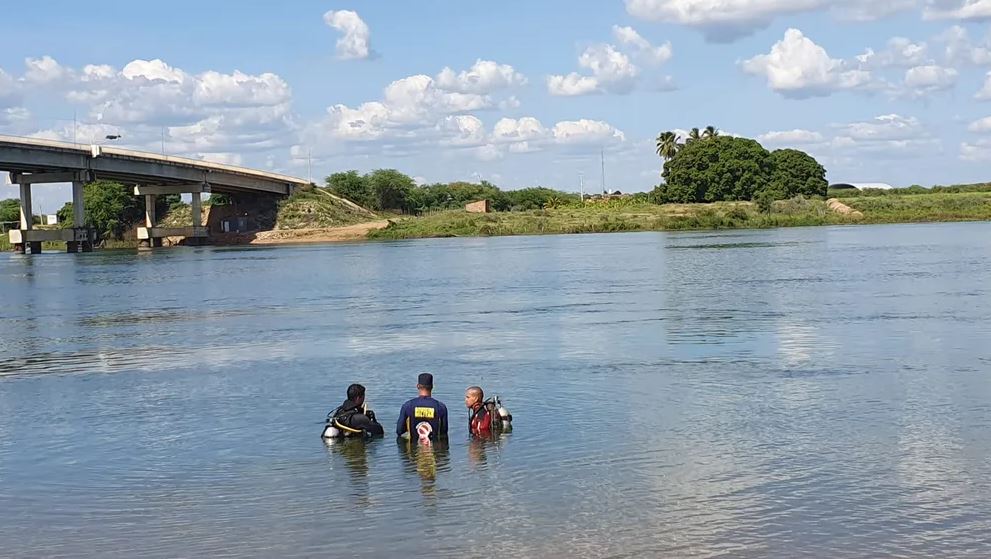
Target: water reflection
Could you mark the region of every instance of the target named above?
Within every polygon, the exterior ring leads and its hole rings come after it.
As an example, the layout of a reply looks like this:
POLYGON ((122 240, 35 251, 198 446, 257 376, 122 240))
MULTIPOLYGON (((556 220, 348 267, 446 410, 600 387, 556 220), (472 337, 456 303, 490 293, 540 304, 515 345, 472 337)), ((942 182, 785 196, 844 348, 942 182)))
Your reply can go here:
POLYGON ((482 435, 474 434, 470 435, 467 450, 469 463, 478 469, 483 470, 489 467, 489 454, 494 453, 498 454, 504 444, 508 441, 511 431, 511 427, 503 431, 495 431, 486 433, 482 435))
POLYGON ((426 444, 410 439, 397 438, 397 444, 400 454, 404 461, 406 473, 416 473, 421 480, 421 492, 423 496, 433 498, 437 496, 437 481, 438 473, 449 470, 449 462, 450 456, 448 440, 443 438, 426 444))
MULTIPOLYGON (((375 444, 375 441, 358 438, 344 438, 342 439, 323 439, 333 468, 338 465, 343 464, 346 470, 346 475, 348 482, 352 488, 352 494, 355 498, 355 502, 360 506, 366 507, 371 504, 371 498, 369 490, 369 445, 375 444)), ((340 475, 334 479, 335 483, 340 481, 340 475)))

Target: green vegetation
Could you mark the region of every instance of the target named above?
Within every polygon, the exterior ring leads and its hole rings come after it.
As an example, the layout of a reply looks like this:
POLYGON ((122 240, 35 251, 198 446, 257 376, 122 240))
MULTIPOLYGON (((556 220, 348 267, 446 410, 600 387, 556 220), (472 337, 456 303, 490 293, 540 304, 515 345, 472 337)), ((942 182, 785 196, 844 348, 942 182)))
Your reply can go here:
POLYGON ((399 239, 432 237, 513 235, 716 229, 938 221, 991 220, 991 191, 972 193, 945 193, 926 196, 913 195, 847 198, 840 201, 861 212, 863 216, 843 215, 829 210, 825 201, 798 196, 787 200, 772 201, 768 192, 758 193, 757 202, 719 202, 707 204, 671 204, 659 205, 635 198, 572 205, 533 211, 474 214, 454 210, 398 220, 385 229, 369 232, 369 239, 399 239))
POLYGON ((0 201, 0 222, 18 222, 20 218, 20 203, 18 199, 5 199, 0 201))
POLYGON ((656 138, 656 154, 666 160, 662 176, 666 180, 651 192, 651 200, 657 203, 698 203, 722 201, 739 201, 771 198, 779 200, 801 195, 807 197, 825 197, 827 189, 826 171, 816 160, 804 152, 788 149, 769 152, 753 139, 721 136, 715 127, 708 126, 703 133, 694 127, 683 144, 674 132, 663 132, 656 138))
POLYGON ((409 214, 414 214, 462 208, 468 203, 487 199, 494 211, 520 211, 541 209, 549 205, 559 205, 578 201, 579 195, 541 187, 528 188, 514 191, 503 191, 485 180, 479 183, 459 182, 445 183, 417 186, 411 177, 392 169, 380 169, 364 175, 353 170, 333 174, 326 178, 327 188, 332 192, 371 210, 409 214))
POLYGON ((299 229, 337 227, 365 222, 377 218, 375 214, 355 208, 323 189, 314 187, 297 190, 293 195, 278 203, 277 214, 274 220, 276 229, 299 229))

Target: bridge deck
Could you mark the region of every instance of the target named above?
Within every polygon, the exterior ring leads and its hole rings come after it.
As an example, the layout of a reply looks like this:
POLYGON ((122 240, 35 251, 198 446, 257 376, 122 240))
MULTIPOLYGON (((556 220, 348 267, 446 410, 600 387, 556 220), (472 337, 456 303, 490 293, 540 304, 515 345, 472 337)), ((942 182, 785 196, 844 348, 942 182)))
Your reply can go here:
POLYGON ((0 135, 0 170, 19 174, 73 172, 87 171, 93 180, 113 180, 129 185, 176 185, 208 183, 212 191, 221 193, 260 192, 288 195, 296 188, 309 184, 304 179, 248 168, 107 146, 95 146, 48 140, 0 135))

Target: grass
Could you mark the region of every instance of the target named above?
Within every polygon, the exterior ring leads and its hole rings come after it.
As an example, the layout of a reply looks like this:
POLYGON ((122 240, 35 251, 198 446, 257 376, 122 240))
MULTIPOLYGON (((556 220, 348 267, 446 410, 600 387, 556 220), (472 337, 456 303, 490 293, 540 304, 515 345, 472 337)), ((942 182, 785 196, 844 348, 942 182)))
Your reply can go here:
POLYGON ((353 207, 327 192, 323 188, 299 189, 291 196, 279 204, 278 211, 276 218, 275 229, 301 229, 337 227, 357 224, 370 221, 379 217, 369 211, 353 207))
POLYGON ((589 205, 522 212, 506 212, 474 215, 463 211, 438 212, 427 216, 397 220, 387 228, 370 232, 369 239, 400 239, 434 237, 593 233, 628 231, 687 230, 758 228, 866 223, 889 223, 935 221, 991 220, 991 192, 904 195, 862 196, 840 199, 844 203, 863 213, 863 217, 842 215, 828 210, 824 201, 796 199, 775 202, 770 213, 761 213, 754 204, 747 202, 726 202, 710 204, 679 204, 657 205, 648 203, 609 205, 589 205))

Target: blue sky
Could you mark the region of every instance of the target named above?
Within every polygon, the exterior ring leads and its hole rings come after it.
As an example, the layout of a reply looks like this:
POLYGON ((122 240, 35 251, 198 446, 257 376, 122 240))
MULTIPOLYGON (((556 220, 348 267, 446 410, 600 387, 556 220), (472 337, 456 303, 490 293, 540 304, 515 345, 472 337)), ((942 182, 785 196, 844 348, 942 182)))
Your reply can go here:
MULTIPOLYGON (((167 153, 241 164, 306 176, 308 159, 315 178, 343 169, 397 168, 426 182, 487 179, 508 188, 539 185, 576 191, 580 171, 592 189, 599 187, 599 151, 605 152, 608 187, 628 191, 647 190, 657 183, 661 162, 653 153, 653 138, 661 131, 715 125, 725 133, 758 138, 769 149, 793 147, 811 152, 827 167, 830 181, 870 181, 925 185, 988 180, 991 155, 991 86, 984 88, 991 65, 991 0, 658 0, 451 2, 241 2, 237 4, 181 1, 155 4, 106 0, 99 3, 56 1, 18 5, 0 52, 0 133, 73 140, 84 143, 103 142, 107 133, 120 133, 123 146, 158 151, 167 153)), ((35 196, 43 211, 53 211, 68 196, 62 187, 35 196)), ((0 197, 13 196, 13 188, 0 185, 0 197)))

